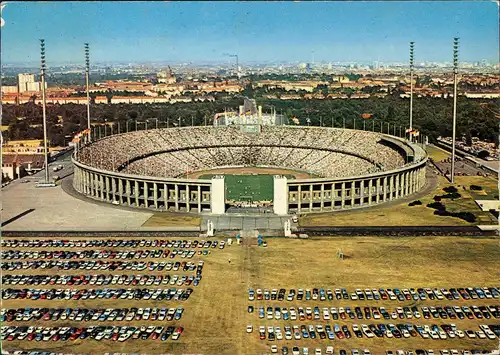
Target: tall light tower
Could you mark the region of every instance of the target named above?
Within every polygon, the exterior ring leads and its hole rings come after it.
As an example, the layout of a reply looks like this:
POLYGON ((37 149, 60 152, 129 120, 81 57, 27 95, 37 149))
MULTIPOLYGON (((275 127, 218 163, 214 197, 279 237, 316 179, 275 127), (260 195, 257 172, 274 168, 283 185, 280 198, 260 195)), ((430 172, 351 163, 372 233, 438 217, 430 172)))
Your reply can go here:
POLYGON ((43 119, 44 141, 44 153, 45 175, 45 179, 44 183, 49 183, 49 176, 48 157, 47 134, 46 109, 46 91, 45 84, 46 86, 45 73, 46 69, 45 52, 45 46, 44 39, 40 39, 41 53, 41 74, 42 96, 42 109, 43 119))
MULTIPOLYGON (((85 72, 86 84, 87 104, 87 113, 88 129, 91 129, 90 116, 90 106, 89 85, 89 73, 90 69, 89 62, 89 45, 90 44, 86 43, 84 44, 85 48, 85 72)), ((89 137, 91 136, 89 133, 89 137)))
POLYGON ((453 67, 454 83, 453 106, 452 141, 452 152, 451 175, 451 183, 454 184, 455 166, 455 158, 456 122, 457 100, 457 89, 458 67, 458 54, 459 38, 454 38, 453 45, 453 67))
POLYGON ((410 103, 409 124, 409 130, 410 128, 409 137, 410 141, 412 141, 412 129, 413 131, 412 124, 413 103, 413 80, 414 60, 414 43, 412 40, 410 43, 410 103))

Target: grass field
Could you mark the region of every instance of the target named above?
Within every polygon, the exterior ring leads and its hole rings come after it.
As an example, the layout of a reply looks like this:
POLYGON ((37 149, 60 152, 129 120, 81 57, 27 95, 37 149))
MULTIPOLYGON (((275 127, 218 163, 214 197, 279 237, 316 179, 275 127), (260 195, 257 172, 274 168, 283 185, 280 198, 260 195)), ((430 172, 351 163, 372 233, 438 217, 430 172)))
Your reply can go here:
POLYGON ((194 227, 199 226, 200 222, 200 218, 196 216, 181 215, 174 213, 163 212, 159 213, 154 213, 141 227, 194 227))
POLYGON ((438 185, 434 191, 428 195, 419 199, 423 204, 419 206, 408 206, 408 202, 396 203, 386 207, 376 207, 345 212, 308 215, 303 216, 299 220, 300 226, 386 226, 405 225, 409 226, 432 225, 468 225, 497 223, 490 213, 481 211, 474 199, 487 199, 498 195, 497 181, 491 177, 469 176, 459 176, 455 178, 457 188, 462 197, 454 200, 448 199, 441 201, 450 212, 473 212, 478 220, 473 224, 454 217, 434 215, 434 210, 425 206, 429 203, 434 202, 433 196, 446 194, 442 189, 452 185, 443 177, 438 175, 438 185), (483 191, 470 191, 470 185, 478 185, 483 187, 483 191), (465 185, 466 190, 462 189, 465 185))
MULTIPOLYGON (((396 237, 392 238, 370 237, 337 237, 300 240, 277 238, 268 239, 268 248, 231 246, 223 250, 213 249, 210 255, 201 257, 205 262, 202 281, 188 301, 177 304, 169 302, 98 300, 76 301, 29 301, 7 300, 3 302, 3 308, 32 307, 93 307, 97 308, 118 307, 163 307, 184 306, 184 317, 176 324, 184 326, 185 330, 179 341, 160 342, 151 340, 117 343, 109 341, 43 342, 3 342, 4 349, 32 349, 59 352, 102 354, 108 352, 123 352, 188 354, 268 354, 271 344, 314 348, 331 344, 337 349, 368 348, 375 355, 384 354, 386 349, 494 348, 496 341, 471 339, 451 340, 424 340, 420 338, 400 339, 356 339, 327 341, 310 339, 271 342, 259 340, 257 331, 247 335, 245 329, 248 324, 269 326, 299 324, 327 324, 327 321, 304 321, 260 320, 257 313, 247 313, 247 305, 261 306, 330 307, 366 305, 384 306, 390 311, 399 306, 407 306, 412 302, 379 301, 360 302, 348 300, 279 302, 275 301, 247 301, 247 288, 309 288, 318 287, 333 288, 344 287, 348 289, 373 287, 457 287, 498 285, 500 278, 500 238, 434 237, 396 237), (343 261, 336 258, 337 247, 342 249, 346 257, 343 261)), ((498 300, 461 301, 422 301, 419 306, 497 304, 498 300)), ((457 320, 453 321, 459 329, 478 329, 478 324, 499 322, 494 320, 457 320)), ((449 320, 435 319, 430 320, 420 319, 419 324, 449 323, 449 320)), ((61 326, 78 326, 78 323, 57 321, 51 324, 61 326)), ((352 320, 332 321, 328 324, 352 324, 352 320)), ((50 270, 37 270, 37 273, 54 273, 50 270)), ((369 324, 373 321, 359 320, 358 324, 369 324)), ((415 323, 415 319, 404 321, 415 323)))
POLYGON ((426 150, 428 154, 428 156, 434 160, 436 162, 442 161, 443 160, 451 156, 452 155, 448 152, 440 148, 435 146, 427 145, 426 150))
MULTIPOLYGON (((240 175, 226 174, 225 176, 226 200, 245 201, 254 201, 273 200, 274 196, 273 197, 274 186, 273 175, 266 175, 262 174, 254 175, 240 175)), ((200 176, 201 179, 210 179, 213 175, 208 174, 200 176)))

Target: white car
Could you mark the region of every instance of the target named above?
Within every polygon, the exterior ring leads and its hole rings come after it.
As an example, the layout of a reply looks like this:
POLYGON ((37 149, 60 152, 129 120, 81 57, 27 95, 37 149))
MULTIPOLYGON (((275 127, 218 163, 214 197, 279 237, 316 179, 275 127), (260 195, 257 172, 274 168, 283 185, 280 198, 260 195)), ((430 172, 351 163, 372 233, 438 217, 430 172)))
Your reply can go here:
POLYGON ((271 348, 271 353, 276 353, 278 352, 278 348, 277 345, 272 345, 271 348))
POLYGON ((478 338, 482 339, 486 339, 486 336, 484 332, 480 330, 481 331, 476 331, 476 334, 478 338))
POLYGON ((316 348, 315 351, 315 355, 322 355, 322 350, 320 348, 316 348))
POLYGON ((253 329, 253 326, 252 325, 248 325, 246 329, 247 334, 248 333, 252 333, 253 329))
POLYGON ((463 338, 465 337, 465 333, 461 330, 456 330, 455 332, 456 336, 460 337, 458 338, 463 338))

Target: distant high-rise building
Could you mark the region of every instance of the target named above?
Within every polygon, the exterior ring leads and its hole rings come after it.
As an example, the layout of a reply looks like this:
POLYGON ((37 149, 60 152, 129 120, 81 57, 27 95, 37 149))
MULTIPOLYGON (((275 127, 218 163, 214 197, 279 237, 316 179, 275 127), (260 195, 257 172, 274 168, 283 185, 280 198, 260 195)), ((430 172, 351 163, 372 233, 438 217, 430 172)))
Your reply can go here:
POLYGON ((27 87, 28 85, 26 84, 30 83, 34 83, 35 81, 35 75, 33 74, 22 73, 18 74, 18 82, 19 92, 22 92, 29 91, 27 87))
POLYGON ((34 92, 42 90, 41 89, 41 82, 39 82, 35 81, 35 75, 33 74, 21 73, 19 74, 18 75, 18 84, 19 92, 21 93, 29 91, 34 91, 34 92))

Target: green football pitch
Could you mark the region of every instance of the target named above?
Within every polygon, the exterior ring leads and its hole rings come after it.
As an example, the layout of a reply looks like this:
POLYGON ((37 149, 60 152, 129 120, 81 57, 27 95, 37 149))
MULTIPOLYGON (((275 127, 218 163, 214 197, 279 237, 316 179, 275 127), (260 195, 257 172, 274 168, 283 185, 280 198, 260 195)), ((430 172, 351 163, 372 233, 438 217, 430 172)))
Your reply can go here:
MULTIPOLYGON (((274 189, 273 175, 260 174, 256 175, 241 175, 225 174, 226 199, 238 201, 254 201, 273 200, 273 187, 274 189)), ((209 174, 200 176, 200 179, 210 179, 214 175, 209 174)))

